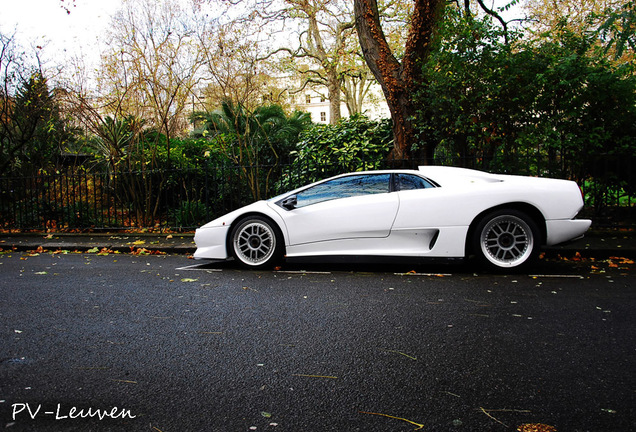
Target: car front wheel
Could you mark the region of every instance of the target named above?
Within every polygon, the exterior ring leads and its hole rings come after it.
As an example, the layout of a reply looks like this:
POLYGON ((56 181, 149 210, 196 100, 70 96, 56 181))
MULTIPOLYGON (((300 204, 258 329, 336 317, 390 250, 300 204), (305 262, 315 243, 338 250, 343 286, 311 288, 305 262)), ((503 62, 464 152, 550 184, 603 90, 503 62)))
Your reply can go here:
POLYGON ((532 264, 538 256, 541 241, 539 230, 536 224, 530 217, 519 211, 510 209, 493 212, 481 219, 474 232, 473 241, 473 250, 480 260, 489 267, 497 269, 510 269, 524 267, 532 264))
POLYGON ((282 258, 282 252, 283 248, 282 237, 274 223, 263 217, 257 216, 249 216, 238 222, 231 232, 230 241, 230 247, 232 255, 243 267, 254 269, 272 267, 282 258))

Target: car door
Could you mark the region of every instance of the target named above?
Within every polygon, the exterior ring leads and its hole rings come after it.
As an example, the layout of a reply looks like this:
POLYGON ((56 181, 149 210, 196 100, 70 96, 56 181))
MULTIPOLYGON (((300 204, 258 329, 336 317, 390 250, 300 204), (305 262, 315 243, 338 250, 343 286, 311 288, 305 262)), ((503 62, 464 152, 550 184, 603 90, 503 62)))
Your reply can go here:
POLYGON ((437 186, 428 180, 414 174, 399 173, 395 175, 394 182, 400 203, 399 212, 393 226, 393 230, 407 230, 425 228, 438 228, 442 226, 454 226, 461 225, 465 218, 462 208, 464 199, 460 194, 465 193, 460 189, 443 188, 437 186))
POLYGON ((391 173, 381 174, 357 174, 337 178, 315 185, 296 194, 297 202, 295 208, 286 211, 283 217, 287 226, 290 245, 294 245, 335 240, 367 238, 379 238, 388 236, 396 216, 399 204, 397 194, 390 192, 391 173))

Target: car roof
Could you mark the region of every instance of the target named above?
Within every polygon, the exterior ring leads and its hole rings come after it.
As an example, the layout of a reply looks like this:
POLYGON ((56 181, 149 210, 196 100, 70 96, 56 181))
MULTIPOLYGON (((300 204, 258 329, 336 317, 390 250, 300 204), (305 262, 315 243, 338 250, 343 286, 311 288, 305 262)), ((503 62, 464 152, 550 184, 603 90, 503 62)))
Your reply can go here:
POLYGON ((286 192, 271 199, 272 200, 279 199, 310 187, 333 179, 356 175, 389 174, 401 173, 418 175, 430 181, 437 186, 450 186, 469 183, 480 183, 501 182, 503 179, 495 175, 486 172, 464 168, 444 166, 419 166, 417 170, 413 169, 393 169, 360 171, 344 173, 319 180, 302 186, 286 192))

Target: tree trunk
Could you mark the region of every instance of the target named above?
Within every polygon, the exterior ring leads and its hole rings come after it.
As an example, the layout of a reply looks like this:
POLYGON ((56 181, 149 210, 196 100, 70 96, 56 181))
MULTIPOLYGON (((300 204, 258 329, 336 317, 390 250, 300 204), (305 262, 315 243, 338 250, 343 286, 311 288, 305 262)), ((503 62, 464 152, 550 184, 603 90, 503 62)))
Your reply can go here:
MULTIPOLYGON (((415 116, 416 110, 413 104, 412 97, 421 81, 421 72, 422 64, 430 53, 433 31, 438 20, 444 3, 442 0, 416 0, 402 63, 397 60, 391 51, 381 27, 376 0, 354 0, 354 11, 356 19, 356 27, 364 57, 370 69, 381 86, 391 113, 393 123, 394 145, 391 156, 395 160, 411 159, 415 154, 411 149, 414 142, 415 132, 412 120, 415 116)), ((426 163, 432 161, 434 148, 430 147, 419 148, 426 157, 426 163)))
POLYGON ((337 71, 333 70, 328 70, 328 96, 330 104, 330 115, 329 122, 332 126, 336 124, 341 120, 341 91, 340 80, 339 82, 337 71))

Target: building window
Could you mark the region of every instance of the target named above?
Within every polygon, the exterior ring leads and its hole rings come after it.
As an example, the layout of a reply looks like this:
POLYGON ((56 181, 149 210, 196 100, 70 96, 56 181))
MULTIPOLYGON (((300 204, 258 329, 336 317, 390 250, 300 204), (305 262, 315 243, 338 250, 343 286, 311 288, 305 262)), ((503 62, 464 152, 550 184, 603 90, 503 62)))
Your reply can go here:
POLYGON ((310 104, 311 102, 311 96, 309 95, 305 95, 305 100, 307 104, 310 104))
POLYGON ((325 96, 323 95, 321 95, 320 99, 321 103, 324 103, 326 100, 325 96))
POLYGON ((320 115, 320 121, 322 122, 326 122, 326 112, 321 112, 320 115))

